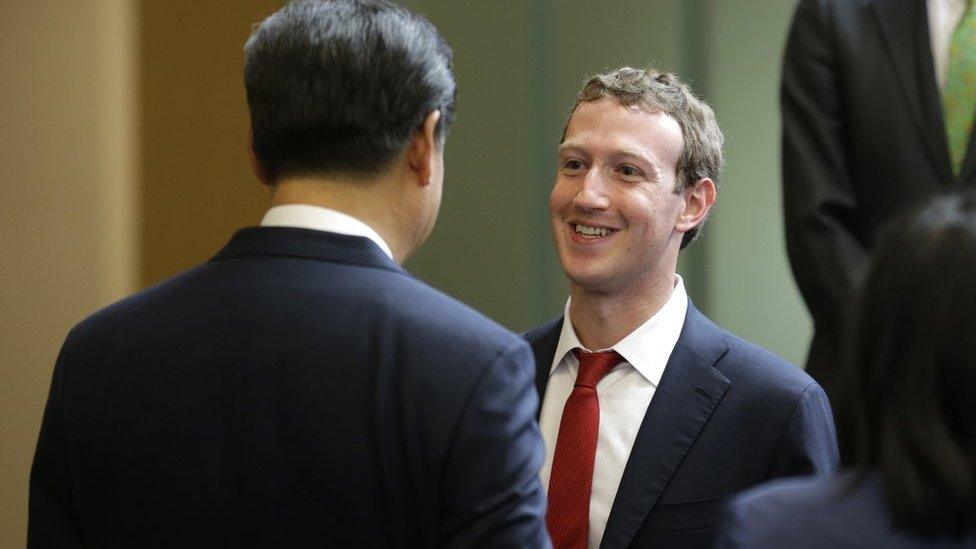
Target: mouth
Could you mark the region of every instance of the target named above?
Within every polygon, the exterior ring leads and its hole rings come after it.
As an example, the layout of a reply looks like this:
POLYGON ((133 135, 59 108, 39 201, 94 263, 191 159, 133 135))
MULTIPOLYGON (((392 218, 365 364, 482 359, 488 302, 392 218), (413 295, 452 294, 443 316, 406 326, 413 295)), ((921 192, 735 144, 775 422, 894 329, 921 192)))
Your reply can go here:
POLYGON ((570 222, 569 225, 572 230, 575 237, 579 239, 592 241, 604 239, 618 231, 612 228, 593 225, 589 225, 581 223, 570 222))

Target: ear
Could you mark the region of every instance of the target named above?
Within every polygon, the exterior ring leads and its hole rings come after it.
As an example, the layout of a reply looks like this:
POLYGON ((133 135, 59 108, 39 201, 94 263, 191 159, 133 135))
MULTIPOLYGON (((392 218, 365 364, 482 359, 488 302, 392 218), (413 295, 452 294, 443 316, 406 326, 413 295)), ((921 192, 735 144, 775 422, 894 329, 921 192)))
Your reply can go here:
POLYGON ((267 173, 255 153, 253 142, 253 129, 249 124, 248 131, 248 150, 249 158, 253 173, 260 182, 268 186, 272 186, 272 183, 269 178, 267 173))
POLYGON ((416 173, 420 186, 430 185, 433 168, 434 155, 438 146, 436 135, 436 127, 441 115, 439 109, 429 113, 422 124, 413 135, 407 154, 408 163, 412 171, 416 173))
POLYGON ((681 191, 684 197, 685 208, 678 218, 675 228, 678 232, 684 233, 699 225, 707 216, 716 199, 717 192, 715 183, 709 178, 702 178, 692 186, 681 191))

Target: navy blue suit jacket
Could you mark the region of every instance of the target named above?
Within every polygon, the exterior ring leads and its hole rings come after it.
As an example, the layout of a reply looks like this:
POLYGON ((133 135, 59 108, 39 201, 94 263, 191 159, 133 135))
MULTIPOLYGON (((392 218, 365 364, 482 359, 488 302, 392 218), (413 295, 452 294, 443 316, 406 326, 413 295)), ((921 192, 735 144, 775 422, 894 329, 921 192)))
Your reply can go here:
POLYGON ((880 478, 877 474, 871 474, 855 483, 851 472, 826 477, 778 480, 751 490, 735 498, 727 510, 717 542, 717 549, 819 549, 823 548, 840 549, 869 548, 902 549, 929 548, 976 548, 976 532, 970 532, 965 539, 923 537, 892 529, 880 478))
POLYGON ((31 475, 29 545, 33 547, 317 547, 537 547, 548 545, 543 519, 545 500, 537 474, 544 456, 535 417, 538 405, 531 351, 523 340, 464 305, 415 280, 366 239, 290 227, 242 229, 213 260, 96 313, 71 330, 57 363, 31 475))
MULTIPOLYGON (((713 540, 726 497, 773 477, 832 471, 837 463, 837 442, 829 402, 820 386, 799 369, 759 347, 719 329, 689 302, 684 326, 641 425, 610 513, 601 546, 605 549, 641 548, 707 548, 713 540)), ((538 372, 536 382, 540 397, 544 397, 563 319, 559 318, 526 334, 536 358, 538 372)))

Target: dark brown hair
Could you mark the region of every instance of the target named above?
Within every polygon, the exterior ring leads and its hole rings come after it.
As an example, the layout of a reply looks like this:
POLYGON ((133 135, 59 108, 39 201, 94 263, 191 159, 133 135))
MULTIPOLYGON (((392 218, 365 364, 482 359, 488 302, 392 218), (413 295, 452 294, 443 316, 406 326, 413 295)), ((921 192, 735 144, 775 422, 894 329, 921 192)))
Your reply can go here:
POLYGON ((864 286, 858 317, 856 339, 841 419, 842 440, 851 441, 843 459, 862 472, 877 470, 881 474, 894 525, 918 533, 959 535, 976 527, 976 299, 976 194, 942 196, 895 221, 881 238, 864 286))

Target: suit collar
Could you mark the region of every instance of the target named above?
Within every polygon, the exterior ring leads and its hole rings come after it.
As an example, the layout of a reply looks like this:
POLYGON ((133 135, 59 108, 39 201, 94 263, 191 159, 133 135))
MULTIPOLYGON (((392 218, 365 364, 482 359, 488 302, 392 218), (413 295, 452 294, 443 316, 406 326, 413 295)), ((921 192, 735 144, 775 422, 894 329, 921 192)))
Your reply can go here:
POLYGON ((374 267, 400 272, 405 271, 393 261, 373 242, 367 238, 302 228, 280 227, 249 227, 238 231, 212 261, 252 256, 275 256, 290 257, 374 267))
MULTIPOLYGON (((622 339, 609 348, 617 352, 642 376, 656 388, 659 384, 668 359, 680 334, 687 311, 688 299, 683 280, 679 275, 675 275, 675 283, 672 293, 661 308, 622 339)), ((555 352, 550 360, 550 375, 566 356, 575 348, 581 348, 595 352, 609 349, 587 349, 578 339, 570 318, 571 298, 565 306, 563 319, 570 319, 562 323, 555 352)))
MULTIPOLYGON (((547 387, 553 361, 564 319, 562 316, 524 333, 524 338, 529 342, 533 352, 537 368, 536 377, 536 386, 540 401, 543 399, 547 387)), ((536 414, 536 420, 541 412, 541 405, 536 414)))
POLYGON ((697 437, 730 386, 730 381, 713 366, 729 350, 723 332, 695 308, 689 300, 687 313, 680 337, 669 360, 659 385, 645 415, 629 457, 608 520, 601 547, 607 549, 622 549, 627 547, 655 504, 697 437))
MULTIPOLYGON (((911 114, 921 135, 930 158, 943 183, 953 181, 945 128, 942 115, 941 96, 936 83, 929 36, 927 12, 924 2, 919 0, 865 0, 878 26, 889 60, 899 80, 911 114)), ((964 163, 963 172, 972 171, 974 159, 970 153, 964 163)))

